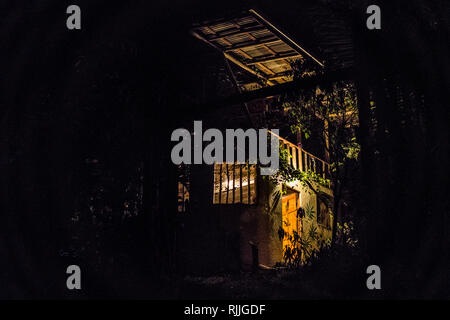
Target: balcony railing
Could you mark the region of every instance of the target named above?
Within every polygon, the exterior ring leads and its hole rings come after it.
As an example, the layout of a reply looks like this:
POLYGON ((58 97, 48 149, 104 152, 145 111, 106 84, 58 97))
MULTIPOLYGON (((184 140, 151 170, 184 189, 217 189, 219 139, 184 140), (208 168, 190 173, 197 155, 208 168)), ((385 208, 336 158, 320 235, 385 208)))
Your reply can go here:
POLYGON ((330 164, 306 151, 302 148, 294 144, 274 133, 269 130, 270 133, 275 136, 279 139, 282 146, 288 151, 291 156, 289 161, 291 166, 295 169, 305 172, 309 171, 313 172, 324 179, 330 179, 330 164))

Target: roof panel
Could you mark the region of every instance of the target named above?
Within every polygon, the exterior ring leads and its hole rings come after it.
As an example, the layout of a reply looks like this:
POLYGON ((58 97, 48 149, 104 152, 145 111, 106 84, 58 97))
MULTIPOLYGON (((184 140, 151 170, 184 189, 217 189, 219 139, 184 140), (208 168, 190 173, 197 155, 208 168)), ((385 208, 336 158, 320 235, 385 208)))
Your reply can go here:
POLYGON ((241 26, 249 25, 254 24, 259 24, 257 20, 253 17, 251 16, 247 16, 242 18, 236 19, 236 23, 241 26))
POLYGON ((286 53, 290 52, 294 53, 296 51, 284 42, 280 42, 280 43, 269 45, 268 46, 269 48, 277 53, 286 53))
POLYGON ((231 29, 237 29, 237 27, 235 23, 231 22, 223 22, 225 23, 221 23, 213 25, 207 26, 216 33, 225 31, 231 29))
POLYGON ((246 49, 240 49, 243 51, 253 58, 255 58, 265 56, 271 56, 273 52, 266 47, 262 46, 257 46, 259 47, 255 47, 246 49))
POLYGON ((265 63, 261 63, 263 66, 271 70, 275 73, 277 74, 279 73, 283 73, 287 71, 291 71, 292 69, 290 63, 289 63, 285 60, 276 60, 278 61, 273 61, 265 63))
POLYGON ((264 37, 269 37, 276 38, 276 37, 270 30, 266 29, 262 30, 259 30, 250 32, 251 35, 257 39, 266 38, 264 37))
MULTIPOLYGON (((254 10, 249 10, 246 15, 227 19, 223 19, 219 22, 204 23, 199 27, 195 27, 192 31, 194 35, 222 52, 226 58, 241 68, 255 79, 259 78, 258 82, 268 85, 292 81, 292 69, 290 64, 293 60, 305 57, 310 58, 322 66, 320 62, 277 28, 254 10)), ((243 90, 251 90, 260 86, 260 84, 254 86, 255 80, 242 80, 242 72, 237 77, 237 81, 243 90)))
POLYGON ((230 36, 226 36, 225 39, 235 45, 236 44, 244 43, 245 42, 252 41, 253 39, 246 33, 242 33, 238 34, 230 36))

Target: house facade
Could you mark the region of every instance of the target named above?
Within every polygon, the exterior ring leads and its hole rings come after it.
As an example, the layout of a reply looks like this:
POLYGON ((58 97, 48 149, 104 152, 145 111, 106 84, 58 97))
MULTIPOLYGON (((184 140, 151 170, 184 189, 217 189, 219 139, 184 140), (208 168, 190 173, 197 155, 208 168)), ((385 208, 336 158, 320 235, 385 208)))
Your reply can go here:
MULTIPOLYGON (((284 113, 282 109, 273 107, 277 101, 277 97, 265 97, 229 107, 227 112, 230 116, 226 117, 222 114, 213 115, 206 122, 208 126, 221 129, 230 128, 280 128, 280 135, 276 135, 282 149, 287 152, 289 165, 291 169, 321 177, 320 181, 306 183, 300 180, 280 181, 260 174, 259 164, 239 163, 216 163, 212 165, 192 165, 180 169, 180 181, 178 185, 178 210, 182 218, 182 227, 179 235, 180 265, 188 272, 206 273, 211 272, 249 270, 257 268, 268 268, 291 263, 306 263, 308 259, 331 241, 333 196, 330 181, 330 164, 302 148, 302 136, 299 132, 292 142, 282 137, 289 128, 281 121, 277 121, 277 113, 284 113)), ((238 93, 252 91, 293 81, 292 65, 297 60, 306 59, 323 67, 321 62, 256 11, 250 10, 235 16, 196 24, 191 33, 223 55, 228 74, 238 93)))

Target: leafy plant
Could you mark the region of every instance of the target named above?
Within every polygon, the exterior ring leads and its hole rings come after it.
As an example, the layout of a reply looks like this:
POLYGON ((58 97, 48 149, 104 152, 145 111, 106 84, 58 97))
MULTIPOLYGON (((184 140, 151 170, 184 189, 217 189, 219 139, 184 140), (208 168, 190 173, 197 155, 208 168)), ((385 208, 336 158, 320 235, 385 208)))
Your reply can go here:
POLYGON ((308 232, 302 238, 297 231, 293 231, 291 235, 283 229, 279 234, 282 240, 284 238, 288 240, 288 244, 283 249, 283 260, 286 265, 292 268, 297 268, 302 265, 309 263, 310 259, 316 256, 317 252, 314 248, 314 244, 319 238, 316 225, 312 224, 308 232))
POLYGON ((306 211, 306 215, 308 218, 312 220, 314 217, 315 210, 314 209, 313 205, 310 203, 309 202, 306 206, 305 211, 306 211))

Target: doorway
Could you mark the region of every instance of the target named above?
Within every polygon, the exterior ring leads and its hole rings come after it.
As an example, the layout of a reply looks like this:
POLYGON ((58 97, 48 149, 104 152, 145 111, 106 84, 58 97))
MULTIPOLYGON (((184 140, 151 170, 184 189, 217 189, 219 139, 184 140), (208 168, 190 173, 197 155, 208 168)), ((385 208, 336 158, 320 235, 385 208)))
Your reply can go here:
POLYGON ((298 242, 298 238, 300 235, 300 221, 298 218, 297 213, 299 206, 299 193, 289 189, 286 194, 282 199, 282 225, 284 233, 283 242, 283 256, 288 259, 290 255, 292 259, 296 257, 295 256, 296 249, 298 242))

